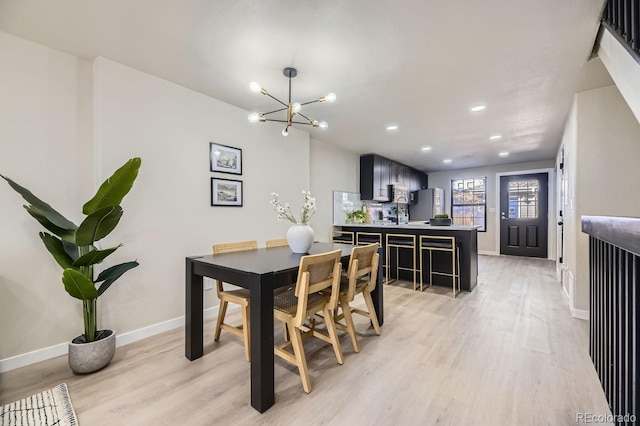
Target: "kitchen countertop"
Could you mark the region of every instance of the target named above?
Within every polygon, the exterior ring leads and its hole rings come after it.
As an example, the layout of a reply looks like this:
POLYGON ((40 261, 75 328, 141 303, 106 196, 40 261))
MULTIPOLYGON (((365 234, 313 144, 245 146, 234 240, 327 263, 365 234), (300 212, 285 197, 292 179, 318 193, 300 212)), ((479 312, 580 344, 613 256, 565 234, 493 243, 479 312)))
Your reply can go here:
POLYGON ((333 225, 339 227, 354 227, 371 228, 414 229, 425 229, 440 230, 444 231, 449 230, 464 231, 468 231, 477 230, 480 226, 460 225, 438 226, 430 225, 422 223, 411 223, 407 224, 399 224, 401 225, 393 224, 353 224, 333 225))

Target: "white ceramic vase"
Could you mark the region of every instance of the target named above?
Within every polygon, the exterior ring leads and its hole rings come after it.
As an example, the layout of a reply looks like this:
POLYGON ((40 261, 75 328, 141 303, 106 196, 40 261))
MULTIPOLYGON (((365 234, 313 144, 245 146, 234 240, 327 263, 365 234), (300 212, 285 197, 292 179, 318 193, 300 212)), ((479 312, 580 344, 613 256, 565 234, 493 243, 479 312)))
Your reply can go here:
POLYGON ((286 238, 289 246, 293 253, 308 253, 314 241, 315 235, 314 230, 307 224, 295 223, 287 230, 286 238))

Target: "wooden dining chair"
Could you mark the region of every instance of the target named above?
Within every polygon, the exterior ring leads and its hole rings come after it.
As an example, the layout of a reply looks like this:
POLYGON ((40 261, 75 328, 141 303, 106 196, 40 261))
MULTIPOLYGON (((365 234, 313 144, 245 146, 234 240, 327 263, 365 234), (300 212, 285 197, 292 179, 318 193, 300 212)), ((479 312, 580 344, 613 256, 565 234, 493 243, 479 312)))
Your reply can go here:
MULTIPOLYGON (((244 339, 245 354, 247 361, 250 361, 250 337, 249 316, 250 312, 249 295, 249 290, 240 288, 229 290, 224 290, 222 281, 216 280, 217 295, 220 301, 220 305, 218 315, 214 341, 219 341, 220 336, 222 329, 244 339), (242 312, 242 324, 239 326, 234 326, 224 322, 228 304, 230 302, 240 305, 242 312)), ((254 250, 258 248, 257 241, 244 241, 240 242, 213 245, 213 254, 217 255, 225 253, 249 250, 254 250)))
POLYGON ((332 344, 338 363, 343 364, 343 357, 333 318, 338 302, 341 266, 340 262, 341 250, 336 250, 331 252, 301 257, 297 281, 295 287, 281 293, 274 295, 274 318, 285 323, 290 333, 290 341, 274 347, 274 354, 297 366, 301 377, 303 388, 306 393, 311 393, 311 384, 303 344, 303 336, 313 336, 332 344), (308 327, 304 324, 306 318, 313 318, 315 313, 323 312, 328 334, 321 333, 314 325, 308 327))
POLYGON ((269 248, 273 248, 278 247, 285 246, 289 245, 285 237, 284 239, 277 239, 267 240, 266 243, 266 247, 269 248))
POLYGON ((379 262, 378 244, 374 243, 366 246, 353 247, 346 275, 341 276, 341 280, 339 300, 339 306, 342 313, 334 317, 336 327, 347 332, 350 336, 353 348, 356 353, 360 351, 356 336, 352 313, 356 313, 369 318, 377 335, 381 334, 380 328, 375 310, 371 293, 376 287, 377 274, 379 262), (366 305, 367 311, 349 306, 357 294, 362 294, 366 305))

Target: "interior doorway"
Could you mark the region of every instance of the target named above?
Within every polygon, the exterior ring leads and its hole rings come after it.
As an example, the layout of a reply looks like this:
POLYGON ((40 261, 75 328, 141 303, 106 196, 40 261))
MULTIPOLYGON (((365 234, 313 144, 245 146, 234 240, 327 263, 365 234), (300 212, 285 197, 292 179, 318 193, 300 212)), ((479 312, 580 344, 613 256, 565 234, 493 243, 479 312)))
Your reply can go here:
POLYGON ((549 176, 548 172, 500 176, 500 254, 522 256, 548 258, 548 186, 549 176))

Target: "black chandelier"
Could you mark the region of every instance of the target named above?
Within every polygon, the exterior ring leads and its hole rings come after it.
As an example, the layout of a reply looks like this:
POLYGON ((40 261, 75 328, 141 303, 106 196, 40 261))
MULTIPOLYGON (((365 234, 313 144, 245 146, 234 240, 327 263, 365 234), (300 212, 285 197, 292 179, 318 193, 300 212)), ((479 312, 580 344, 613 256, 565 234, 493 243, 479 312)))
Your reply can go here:
POLYGON ((250 88, 253 92, 257 92, 270 97, 284 106, 283 108, 267 112, 254 112, 250 114, 248 118, 251 123, 269 121, 286 123, 286 127, 282 130, 282 135, 286 137, 290 126, 297 124, 309 125, 323 129, 327 129, 328 125, 325 121, 319 122, 301 113, 302 106, 318 102, 322 103, 327 102, 333 102, 337 99, 335 93, 330 93, 327 95, 314 100, 302 103, 292 103, 291 98, 291 79, 297 76, 297 69, 288 67, 283 70, 283 75, 289 79, 289 91, 288 102, 284 102, 268 93, 266 89, 262 88, 258 83, 254 82, 250 83, 250 88), (274 119, 265 117, 271 114, 277 113, 282 111, 286 111, 286 119, 274 119), (296 114, 307 121, 294 121, 296 114))

